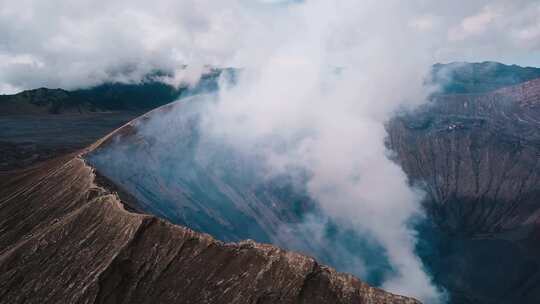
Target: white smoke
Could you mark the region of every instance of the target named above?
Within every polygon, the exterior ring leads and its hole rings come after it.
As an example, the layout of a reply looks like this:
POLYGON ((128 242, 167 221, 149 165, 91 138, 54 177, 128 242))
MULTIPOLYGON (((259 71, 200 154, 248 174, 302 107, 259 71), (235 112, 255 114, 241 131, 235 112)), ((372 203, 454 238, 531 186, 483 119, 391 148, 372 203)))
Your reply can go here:
MULTIPOLYGON (((384 142, 386 135, 384 123, 402 105, 419 103, 425 100, 426 88, 421 86, 430 66, 429 49, 423 44, 414 27, 402 26, 409 21, 406 5, 390 19, 380 19, 378 12, 392 8, 373 1, 366 1, 361 7, 352 2, 341 1, 337 4, 324 1, 315 1, 289 8, 287 17, 280 20, 289 30, 280 32, 274 44, 265 48, 260 56, 258 45, 246 46, 241 50, 242 58, 257 58, 239 76, 235 85, 221 91, 219 101, 206 117, 206 135, 225 139, 239 149, 260 155, 268 167, 270 174, 283 174, 292 168, 303 168, 309 172, 308 192, 321 206, 324 211, 340 222, 352 225, 356 230, 373 236, 386 249, 391 264, 398 272, 382 286, 391 291, 416 297, 429 303, 437 302, 440 296, 414 252, 415 234, 407 226, 409 219, 421 213, 419 202, 422 197, 408 186, 406 177, 399 167, 388 159, 384 142)), ((262 35, 266 40, 273 37, 262 35)))

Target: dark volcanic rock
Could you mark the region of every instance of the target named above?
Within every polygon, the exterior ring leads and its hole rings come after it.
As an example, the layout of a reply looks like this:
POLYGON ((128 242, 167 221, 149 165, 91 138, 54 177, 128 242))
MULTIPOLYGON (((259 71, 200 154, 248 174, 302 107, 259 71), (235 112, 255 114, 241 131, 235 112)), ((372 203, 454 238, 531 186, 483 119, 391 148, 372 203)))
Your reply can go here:
POLYGON ((396 152, 398 160, 413 181, 424 183, 433 204, 429 206, 436 220, 453 232, 474 235, 504 231, 530 225, 539 217, 540 169, 540 79, 514 87, 506 88, 483 95, 455 95, 439 96, 430 105, 411 116, 402 117, 393 121, 389 127, 389 143, 396 152))
POLYGON ((388 126, 389 134, 388 143, 395 152, 396 161, 400 163, 412 182, 424 188, 428 195, 425 204, 434 227, 422 228, 426 238, 424 261, 434 274, 435 281, 448 289, 455 303, 537 303, 540 296, 540 262, 537 232, 540 222, 540 78, 517 86, 505 88, 485 94, 437 95, 431 103, 414 113, 396 118, 388 126))
POLYGON ((99 184, 93 169, 77 156, 67 156, 15 173, 3 173, 0 182, 0 303, 315 303, 419 303, 412 299, 390 294, 379 289, 373 288, 349 275, 337 273, 332 269, 318 264, 312 258, 250 241, 235 243, 222 243, 207 235, 174 225, 150 215, 129 212, 131 202, 121 200, 106 187, 106 183, 99 184))

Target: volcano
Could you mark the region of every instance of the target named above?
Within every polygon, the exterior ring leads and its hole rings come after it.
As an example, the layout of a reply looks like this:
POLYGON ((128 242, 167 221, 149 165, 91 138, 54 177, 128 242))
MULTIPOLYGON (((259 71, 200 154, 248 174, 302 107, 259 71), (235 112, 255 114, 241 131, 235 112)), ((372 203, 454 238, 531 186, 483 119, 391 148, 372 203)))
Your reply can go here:
MULTIPOLYGON (((0 303, 156 303, 419 303, 414 299, 392 294, 374 287, 393 271, 386 261, 385 252, 374 243, 332 221, 305 192, 302 171, 299 180, 284 176, 267 176, 257 156, 243 154, 216 139, 208 140, 201 131, 205 103, 212 102, 212 90, 201 90, 171 104, 169 97, 155 103, 164 105, 128 122, 111 133, 89 145, 84 141, 51 159, 10 171, 0 171, 0 303), (367 268, 355 267, 353 256, 368 261, 367 268), (323 223, 321 232, 307 223, 323 223)), ((387 123, 387 144, 393 160, 401 165, 413 186, 423 189, 427 195, 423 203, 428 217, 414 224, 419 237, 416 251, 436 284, 447 291, 450 303, 536 303, 540 296, 539 224, 540 170, 540 79, 534 79, 536 71, 498 66, 495 74, 483 64, 468 66, 454 75, 458 80, 432 96, 429 103, 411 112, 401 113, 387 123)), ((82 102, 83 107, 72 107, 75 101, 59 108, 84 116, 89 109, 87 101, 82 102)), ((142 109, 118 102, 129 111, 114 123, 123 124, 142 109)))
MULTIPOLYGON (((171 212, 166 199, 172 197, 152 170, 142 174, 142 184, 128 184, 134 178, 120 179, 126 175, 115 175, 115 166, 128 164, 123 162, 106 164, 102 158, 111 149, 134 148, 126 162, 136 165, 135 157, 151 148, 140 126, 151 122, 153 115, 179 110, 188 113, 186 100, 157 109, 125 125, 86 148, 24 169, 3 172, 0 187, 0 291, 0 303, 290 303, 420 303, 414 299, 392 294, 370 286, 349 274, 339 273, 307 256, 250 240, 226 243, 206 234, 175 224, 182 223, 198 230, 222 229, 212 231, 222 239, 245 239, 248 235, 240 231, 255 231, 257 238, 277 243, 275 236, 276 222, 293 219, 295 212, 286 210, 284 200, 263 191, 258 194, 245 191, 240 202, 247 205, 236 208, 213 205, 212 195, 239 195, 220 181, 199 185, 209 189, 198 201, 192 197, 198 186, 187 183, 207 182, 213 178, 210 173, 190 172, 202 175, 190 180, 177 180, 176 184, 187 188, 177 190, 175 202, 190 203, 185 214, 171 212), (264 204, 280 204, 281 208, 270 208, 264 204), (206 206, 200 205, 202 199, 208 199, 206 206), (222 193, 211 193, 220 187, 222 193)), ((180 142, 189 144, 190 135, 180 142)), ((124 169, 121 174, 132 174, 124 169)), ((130 166, 137 170, 142 167, 130 166)))
POLYGON ((0 268, 1 303, 8 303, 254 303, 418 303, 413 299, 391 294, 370 286, 350 275, 338 273, 331 268, 319 264, 313 258, 249 240, 236 243, 223 243, 206 234, 172 224, 155 216, 138 212, 142 206, 85 162, 85 156, 117 135, 130 133, 131 127, 127 125, 87 150, 48 161, 37 166, 3 176, 0 188, 1 235, 0 268))

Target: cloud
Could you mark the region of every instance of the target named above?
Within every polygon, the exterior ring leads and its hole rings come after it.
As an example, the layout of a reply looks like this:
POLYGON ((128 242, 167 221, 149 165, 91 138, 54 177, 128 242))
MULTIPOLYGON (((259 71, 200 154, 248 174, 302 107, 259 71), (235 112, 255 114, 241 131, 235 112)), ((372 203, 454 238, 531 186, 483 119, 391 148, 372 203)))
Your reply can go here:
POLYGON ((410 19, 409 26, 410 26, 420 31, 430 31, 434 30, 437 25, 438 25, 439 19, 438 17, 431 15, 425 15, 421 16, 415 17, 411 20, 410 19))
MULTIPOLYGON (((278 35, 282 31, 294 31, 296 28, 284 28, 282 20, 284 14, 274 12, 307 4, 301 1, 185 0, 180 1, 162 0, 156 2, 119 0, 107 1, 76 1, 0 0, 0 55, 1 59, 0 82, 2 87, 26 89, 44 86, 70 89, 95 85, 107 81, 137 82, 146 74, 155 70, 177 71, 185 65, 202 67, 206 65, 221 66, 253 62, 239 53, 242 43, 256 41, 261 46, 272 47, 269 43, 277 38, 260 35, 278 35), (21 57, 33 58, 27 62, 14 62, 5 58, 21 57)), ((497 0, 493 1, 477 0, 460 3, 453 1, 428 2, 421 0, 412 0, 406 8, 395 1, 389 0, 381 3, 380 10, 372 12, 391 23, 390 18, 397 9, 403 9, 411 17, 406 23, 420 31, 429 32, 430 37, 423 37, 431 43, 431 61, 506 60, 523 57, 523 52, 539 51, 538 27, 540 15, 540 4, 533 0, 497 0)), ((352 19, 350 27, 367 34, 371 27, 359 28, 352 19)), ((369 1, 353 6, 368 7, 374 5, 369 1)))
POLYGON ((441 37, 436 44, 437 58, 444 62, 455 61, 499 61, 511 64, 515 63, 532 66, 538 66, 538 61, 529 55, 536 53, 540 50, 540 40, 535 38, 535 30, 540 22, 540 5, 539 1, 519 0, 514 1, 502 0, 493 1, 469 1, 465 3, 437 3, 441 7, 429 10, 443 19, 440 33, 441 37))
POLYGON ((153 70, 174 70, 188 63, 195 66, 218 65, 227 60, 237 43, 236 36, 244 22, 241 17, 250 15, 242 13, 236 1, 219 2, 211 1, 162 1, 158 4, 144 1, 79 1, 75 4, 69 1, 2 1, 0 8, 0 56, 7 57, 27 56, 42 64, 24 63, 6 63, 0 73, 0 82, 23 89, 41 86, 72 88, 89 86, 108 81, 136 82, 153 70))
POLYGON ((459 26, 450 29, 449 34, 449 40, 463 40, 469 37, 474 35, 478 35, 484 33, 488 29, 489 25, 493 23, 496 19, 502 16, 501 8, 494 8, 490 6, 486 6, 477 14, 467 17, 463 19, 459 26))

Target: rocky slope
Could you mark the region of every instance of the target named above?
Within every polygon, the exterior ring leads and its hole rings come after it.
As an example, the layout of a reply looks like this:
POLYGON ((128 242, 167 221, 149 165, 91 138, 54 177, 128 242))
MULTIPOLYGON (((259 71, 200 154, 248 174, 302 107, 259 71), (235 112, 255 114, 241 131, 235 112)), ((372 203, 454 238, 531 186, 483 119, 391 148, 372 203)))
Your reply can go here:
POLYGON ((498 232, 531 225, 540 217, 540 112, 540 78, 517 86, 505 88, 483 95, 448 95, 436 97, 433 103, 413 115, 393 121, 390 127, 389 145, 397 152, 399 161, 412 181, 425 182, 434 215, 446 228, 455 232, 474 235, 498 232))
POLYGON ((235 243, 223 243, 211 237, 148 215, 132 212, 139 208, 132 201, 120 200, 117 194, 110 190, 111 184, 102 178, 78 155, 70 155, 15 173, 3 173, 0 179, 0 303, 317 303, 419 303, 412 299, 390 294, 370 286, 349 275, 337 273, 332 269, 321 265, 309 257, 250 241, 235 243))
POLYGON ((538 239, 538 229, 540 222, 540 78, 514 86, 483 94, 459 94, 435 96, 430 104, 417 111, 393 120, 388 127, 389 133, 388 144, 395 152, 396 161, 400 163, 412 182, 426 190, 428 195, 425 204, 434 227, 423 228, 427 240, 425 261, 432 270, 439 284, 447 287, 454 298, 454 303, 536 303, 540 296, 540 265, 538 239))

